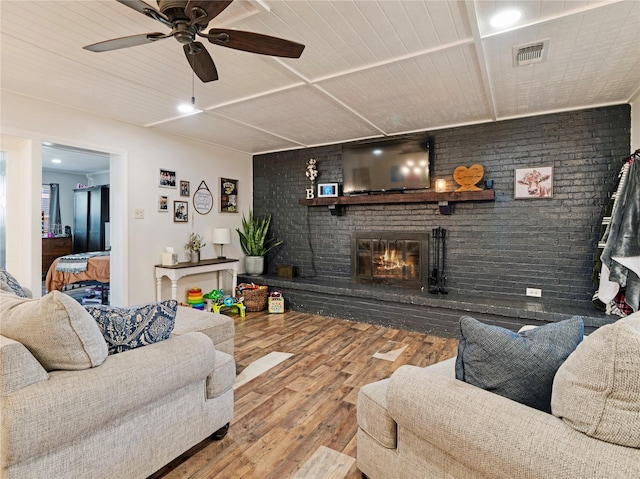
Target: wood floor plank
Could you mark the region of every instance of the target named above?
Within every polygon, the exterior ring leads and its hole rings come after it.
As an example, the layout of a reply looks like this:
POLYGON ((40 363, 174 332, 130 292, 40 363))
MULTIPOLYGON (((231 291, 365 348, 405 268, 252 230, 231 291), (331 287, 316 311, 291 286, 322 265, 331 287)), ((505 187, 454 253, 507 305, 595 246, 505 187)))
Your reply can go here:
POLYGON ((235 356, 238 374, 253 362, 275 351, 290 353, 294 355, 235 389, 235 415, 228 434, 222 441, 205 440, 154 474, 150 479, 295 479, 302 478, 361 479, 354 463, 344 457, 340 467, 329 464, 333 451, 355 459, 357 434, 356 404, 358 391, 362 385, 388 377, 403 364, 424 366, 455 356, 457 348, 457 340, 291 311, 273 316, 265 312, 247 313, 246 318, 234 317, 236 327, 235 356), (388 353, 404 347, 395 360, 388 353), (387 359, 374 358, 378 351, 387 359))

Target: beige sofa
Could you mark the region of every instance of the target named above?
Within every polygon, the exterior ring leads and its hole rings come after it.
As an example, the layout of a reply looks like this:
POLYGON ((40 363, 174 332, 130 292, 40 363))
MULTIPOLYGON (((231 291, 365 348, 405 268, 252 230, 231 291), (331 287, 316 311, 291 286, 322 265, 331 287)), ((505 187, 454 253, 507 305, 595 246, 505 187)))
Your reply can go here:
POLYGON ((0 336, 0 409, 1 413, 0 448, 0 475, 1 479, 82 478, 145 478, 190 448, 218 431, 222 438, 233 416, 233 383, 236 375, 233 355, 234 327, 232 318, 179 307, 172 336, 166 340, 109 356, 100 365, 81 370, 46 370, 20 342, 0 336))
POLYGON ((390 378, 361 387, 357 404, 358 435, 357 440, 357 466, 369 479, 482 478, 488 479, 549 478, 627 479, 640 477, 640 378, 638 364, 640 357, 640 315, 634 322, 636 334, 623 361, 598 364, 598 357, 609 355, 607 351, 620 350, 620 341, 610 340, 595 348, 590 361, 585 361, 576 353, 582 354, 594 344, 584 340, 555 374, 551 409, 568 411, 563 419, 527 406, 455 379, 455 358, 424 368, 402 365, 390 378), (593 381, 602 379, 607 387, 598 387, 594 393, 589 386, 573 396, 555 392, 561 387, 568 390, 580 382, 581 367, 586 375, 594 373, 593 381), (606 417, 612 402, 622 407, 621 416, 609 415, 610 425, 620 426, 620 430, 604 431, 604 427, 592 427, 590 414, 598 420, 606 417), (613 371, 622 364, 627 370, 616 376, 613 371), (614 443, 630 441, 631 447, 614 443), (608 434, 608 442, 596 438, 608 434), (601 397, 585 397, 593 393, 601 397), (628 386, 619 386, 625 380, 628 386))

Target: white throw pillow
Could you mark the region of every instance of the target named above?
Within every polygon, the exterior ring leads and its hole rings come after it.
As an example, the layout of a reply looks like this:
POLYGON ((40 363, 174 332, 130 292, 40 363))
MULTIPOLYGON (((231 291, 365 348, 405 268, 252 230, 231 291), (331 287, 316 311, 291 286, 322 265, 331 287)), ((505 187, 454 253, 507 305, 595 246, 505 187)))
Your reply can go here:
POLYGON ((0 331, 2 335, 23 344, 47 371, 56 370, 79 370, 98 366, 103 363, 107 356, 107 345, 96 322, 79 303, 67 295, 58 291, 54 291, 39 299, 26 299, 0 291, 0 331))
POLYGON ((603 326, 588 336, 567 359, 559 369, 554 379, 551 404, 553 415, 562 418, 569 426, 590 436, 600 440, 628 447, 640 448, 640 313, 636 313, 613 324, 603 326))

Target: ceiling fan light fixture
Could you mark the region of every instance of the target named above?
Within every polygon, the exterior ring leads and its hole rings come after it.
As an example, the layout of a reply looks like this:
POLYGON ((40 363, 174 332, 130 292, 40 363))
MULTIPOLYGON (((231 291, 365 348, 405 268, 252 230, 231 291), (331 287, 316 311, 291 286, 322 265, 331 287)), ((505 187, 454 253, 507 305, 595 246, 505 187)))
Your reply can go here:
POLYGON ((202 110, 197 108, 194 104, 185 102, 184 103, 180 103, 177 108, 180 113, 187 114, 194 114, 202 112, 202 110))
POLYGON ((504 10, 497 13, 491 18, 490 23, 492 27, 501 29, 510 27, 514 25, 520 19, 522 15, 521 11, 514 9, 507 9, 509 10, 504 10))

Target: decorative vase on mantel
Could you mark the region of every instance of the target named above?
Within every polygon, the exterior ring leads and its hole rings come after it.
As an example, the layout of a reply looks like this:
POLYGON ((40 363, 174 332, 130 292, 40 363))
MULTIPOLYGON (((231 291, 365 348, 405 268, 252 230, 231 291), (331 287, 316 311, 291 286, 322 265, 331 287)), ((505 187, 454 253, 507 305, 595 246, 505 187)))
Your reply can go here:
POLYGON ((191 255, 190 260, 191 263, 198 263, 200 260, 200 252, 199 250, 197 251, 191 251, 191 255))

